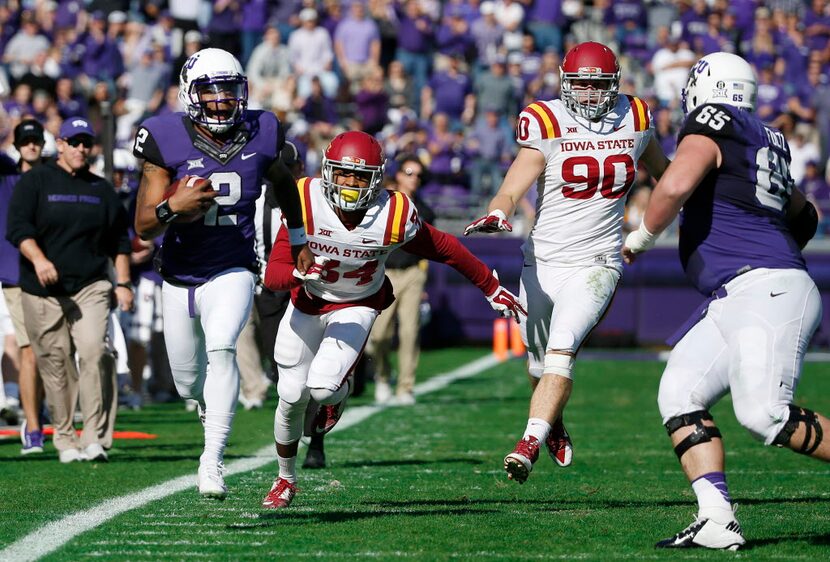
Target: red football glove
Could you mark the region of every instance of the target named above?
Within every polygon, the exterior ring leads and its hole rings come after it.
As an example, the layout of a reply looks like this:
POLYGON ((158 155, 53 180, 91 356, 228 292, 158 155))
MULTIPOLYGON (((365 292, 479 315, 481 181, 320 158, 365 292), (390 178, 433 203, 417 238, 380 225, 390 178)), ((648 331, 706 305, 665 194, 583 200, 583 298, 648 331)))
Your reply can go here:
MULTIPOLYGON (((516 318, 517 322, 521 320, 521 316, 527 317, 527 312, 519 301, 518 297, 504 287, 500 285, 492 294, 485 296, 493 309, 502 316, 507 317, 512 317, 516 318)), ((498 280, 497 272, 494 269, 493 276, 498 280)))
POLYGON ((465 229, 464 234, 465 236, 476 232, 487 233, 502 232, 500 231, 512 232, 512 226, 507 220, 505 213, 499 209, 495 209, 486 216, 479 219, 470 224, 465 229))

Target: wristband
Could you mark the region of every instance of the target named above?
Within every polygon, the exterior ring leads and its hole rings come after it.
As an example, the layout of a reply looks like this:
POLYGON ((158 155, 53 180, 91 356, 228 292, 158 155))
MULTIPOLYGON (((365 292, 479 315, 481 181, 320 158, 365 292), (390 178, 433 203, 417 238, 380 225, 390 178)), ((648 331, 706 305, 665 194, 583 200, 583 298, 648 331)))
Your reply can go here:
POLYGON ((129 282, 118 282, 120 283, 116 283, 116 287, 121 287, 126 288, 132 291, 133 287, 131 283, 129 282))
POLYGON ((174 221, 179 216, 178 213, 174 213, 170 207, 168 200, 163 200, 160 204, 156 206, 155 211, 156 216, 160 223, 166 225, 174 221))
POLYGON ((288 228, 288 230, 290 245, 293 246, 302 245, 307 243, 307 238, 304 226, 295 228, 288 228))
POLYGON ((625 241, 625 246, 634 253, 638 253, 646 251, 653 247, 659 235, 655 235, 648 230, 643 222, 641 222, 639 228, 628 235, 625 241))

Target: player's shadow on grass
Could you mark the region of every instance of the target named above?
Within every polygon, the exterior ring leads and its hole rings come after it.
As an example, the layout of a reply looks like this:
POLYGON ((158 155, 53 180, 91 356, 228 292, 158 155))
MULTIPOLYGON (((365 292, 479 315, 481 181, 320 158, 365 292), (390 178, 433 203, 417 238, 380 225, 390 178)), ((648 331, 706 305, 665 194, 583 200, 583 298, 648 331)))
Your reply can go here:
POLYGON ((394 516, 419 517, 433 517, 441 515, 462 516, 495 514, 501 511, 496 509, 473 509, 467 508, 461 509, 456 508, 452 509, 422 509, 402 510, 398 509, 390 510, 377 509, 361 511, 330 511, 310 512, 282 511, 264 512, 259 515, 257 523, 245 523, 226 525, 226 529, 243 530, 272 527, 279 522, 288 522, 292 521, 301 522, 334 523, 362 520, 394 516))
POLYGON ((357 461, 341 463, 337 463, 337 468, 385 467, 406 466, 422 466, 438 464, 458 464, 479 465, 484 463, 485 461, 479 459, 461 458, 438 458, 433 460, 413 459, 394 459, 379 461, 357 461))
POLYGON ((750 550, 766 546, 790 543, 800 541, 806 542, 813 546, 826 546, 830 545, 830 534, 794 534, 777 537, 772 537, 761 539, 754 539, 748 540, 746 544, 741 550, 750 550))

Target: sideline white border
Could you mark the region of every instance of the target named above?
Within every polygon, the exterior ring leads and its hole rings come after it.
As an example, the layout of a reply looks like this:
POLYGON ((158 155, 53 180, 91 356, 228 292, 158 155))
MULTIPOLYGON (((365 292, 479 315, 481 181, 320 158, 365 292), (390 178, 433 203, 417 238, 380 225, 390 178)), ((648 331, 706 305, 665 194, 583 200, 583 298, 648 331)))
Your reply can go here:
MULTIPOLYGON (((149 503, 195 487, 195 474, 188 474, 130 494, 108 500, 91 508, 74 513, 39 528, 0 551, 0 560, 28 562, 37 560, 57 550, 80 535, 99 526, 125 512, 142 507, 149 503)), ((498 364, 499 360, 490 354, 446 373, 438 375, 416 386, 414 390, 414 395, 423 395, 442 389, 455 381, 472 377, 498 364)), ((228 463, 226 476, 252 471, 275 461, 272 443, 247 457, 228 463)), ((371 405, 347 409, 339 423, 332 431, 341 431, 358 424, 390 406, 384 405, 371 405)))

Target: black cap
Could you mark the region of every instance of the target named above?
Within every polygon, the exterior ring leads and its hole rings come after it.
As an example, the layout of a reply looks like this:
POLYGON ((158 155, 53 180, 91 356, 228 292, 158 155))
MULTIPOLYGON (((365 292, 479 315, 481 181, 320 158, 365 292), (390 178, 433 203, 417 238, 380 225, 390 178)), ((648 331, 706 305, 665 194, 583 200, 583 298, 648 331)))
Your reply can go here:
POLYGON ((27 119, 20 122, 15 128, 13 134, 15 146, 22 146, 24 141, 30 139, 36 140, 42 143, 45 141, 44 134, 44 128, 39 122, 33 119, 27 119))
POLYGON ((300 162, 300 156, 297 148, 291 141, 286 141, 281 151, 280 156, 282 160, 286 165, 290 167, 295 165, 300 162))

